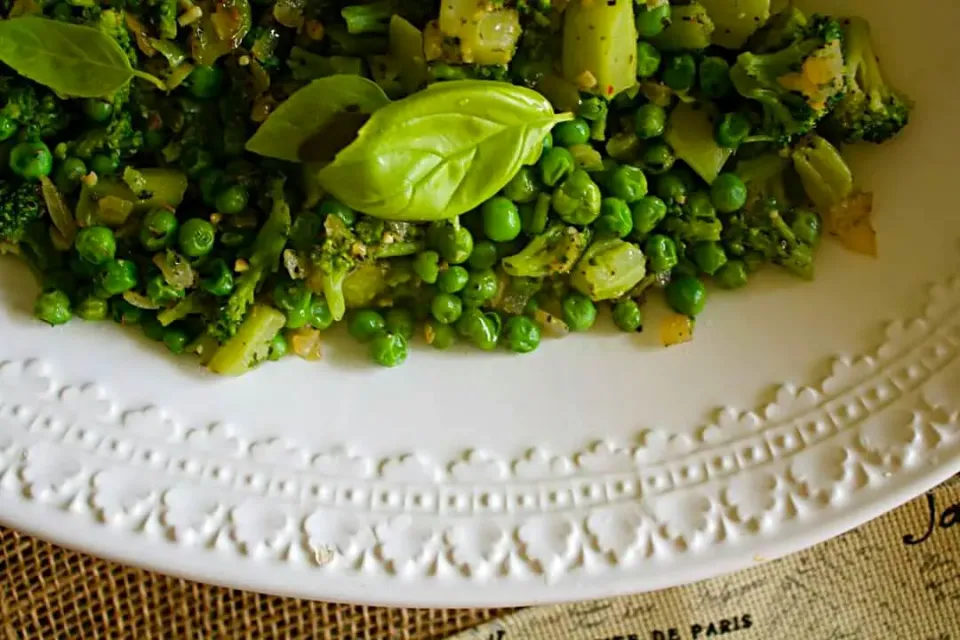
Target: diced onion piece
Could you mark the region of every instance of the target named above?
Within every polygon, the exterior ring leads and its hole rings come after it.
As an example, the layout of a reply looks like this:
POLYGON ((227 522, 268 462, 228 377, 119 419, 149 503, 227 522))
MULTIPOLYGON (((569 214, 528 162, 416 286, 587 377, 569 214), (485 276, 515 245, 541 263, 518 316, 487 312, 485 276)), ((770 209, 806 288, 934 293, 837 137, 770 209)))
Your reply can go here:
POLYGON ((172 251, 164 253, 159 253, 154 256, 153 261, 160 271, 167 283, 171 286, 183 289, 187 289, 193 286, 196 278, 196 275, 190 263, 182 256, 172 251))
POLYGON ((485 0, 446 0, 442 4, 439 20, 437 24, 441 37, 438 41, 431 24, 424 33, 426 60, 437 60, 437 47, 442 48, 443 37, 459 40, 459 59, 448 59, 447 62, 462 62, 483 65, 506 64, 512 59, 521 31, 518 12, 513 9, 495 8, 485 0))
POLYGON ((107 195, 99 199, 97 204, 100 218, 106 225, 118 226, 123 224, 133 211, 134 203, 119 197, 111 195, 107 195))
POLYGON ((292 351, 298 356, 304 359, 313 361, 321 358, 322 354, 322 350, 321 335, 320 331, 309 327, 304 327, 291 333, 289 339, 292 351))
POLYGON ((161 307, 142 294, 134 291, 125 291, 122 295, 123 299, 133 306, 145 310, 155 310, 161 307))
POLYGON ((661 341, 664 346, 671 346, 691 341, 693 337, 693 321, 687 316, 679 314, 672 314, 664 319, 661 325, 661 341))
POLYGON ((44 176, 41 180, 41 191, 52 222, 61 235, 68 248, 72 246, 78 230, 77 223, 58 190, 48 177, 44 176))

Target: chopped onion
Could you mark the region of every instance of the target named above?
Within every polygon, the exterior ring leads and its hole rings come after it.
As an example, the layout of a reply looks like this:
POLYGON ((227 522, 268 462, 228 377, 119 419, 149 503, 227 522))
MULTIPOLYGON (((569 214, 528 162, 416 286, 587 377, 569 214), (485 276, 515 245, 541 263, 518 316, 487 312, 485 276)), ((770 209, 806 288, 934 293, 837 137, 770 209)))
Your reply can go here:
POLYGON ((160 308, 160 306, 153 302, 144 295, 137 292, 127 290, 122 295, 123 299, 135 307, 147 310, 155 310, 160 308))
POLYGON ((664 319, 661 325, 661 341, 664 346, 670 346, 687 342, 693 339, 693 321, 687 316, 679 314, 671 314, 669 317, 664 319))
POLYGON ((293 332, 289 337, 291 348, 296 355, 307 360, 317 360, 321 358, 322 354, 321 334, 320 331, 309 327, 304 327, 293 332))
POLYGON ((134 203, 117 196, 107 195, 99 199, 97 203, 100 218, 105 224, 113 226, 120 226, 128 219, 134 208, 134 203))
POLYGON ((544 328, 549 333, 554 336, 559 337, 566 336, 569 332, 569 326, 559 318, 542 309, 535 309, 533 316, 534 320, 544 328))
POLYGON ((196 275, 192 267, 186 259, 173 251, 168 251, 165 253, 159 253, 154 256, 153 262, 160 270, 166 282, 171 286, 183 289, 187 289, 193 286, 196 278, 196 275))
POLYGON ((153 46, 151 40, 145 27, 136 16, 126 11, 123 12, 126 24, 129 30, 133 32, 139 49, 147 56, 152 57, 158 52, 153 46))
POLYGON ((290 249, 283 251, 283 262, 286 269, 291 278, 295 280, 300 280, 305 279, 309 271, 306 262, 299 253, 290 249))
POLYGON ((52 222, 61 235, 68 248, 73 245, 78 229, 76 221, 57 188, 48 177, 44 176, 41 180, 41 191, 52 222))

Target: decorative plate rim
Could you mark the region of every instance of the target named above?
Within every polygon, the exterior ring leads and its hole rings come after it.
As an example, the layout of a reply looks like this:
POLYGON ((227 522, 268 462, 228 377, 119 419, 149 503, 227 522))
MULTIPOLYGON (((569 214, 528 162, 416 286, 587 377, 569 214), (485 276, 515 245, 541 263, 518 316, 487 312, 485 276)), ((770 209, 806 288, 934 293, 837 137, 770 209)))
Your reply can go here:
POLYGON ((714 423, 670 437, 648 429, 636 443, 597 442, 564 456, 531 449, 518 460, 503 460, 472 449, 440 463, 408 455, 373 459, 342 448, 307 453, 298 444, 274 439, 250 440, 228 424, 186 429, 155 406, 128 406, 113 400, 97 385, 56 380, 55 367, 38 360, 0 360, 0 521, 39 536, 114 559, 207 582, 292 596, 410 606, 487 606, 581 599, 672 586, 749 566, 827 539, 906 501, 960 470, 960 277, 930 289, 929 303, 915 320, 891 323, 880 346, 861 357, 837 359, 829 375, 814 386, 781 385, 774 402, 745 413, 725 409, 714 423))

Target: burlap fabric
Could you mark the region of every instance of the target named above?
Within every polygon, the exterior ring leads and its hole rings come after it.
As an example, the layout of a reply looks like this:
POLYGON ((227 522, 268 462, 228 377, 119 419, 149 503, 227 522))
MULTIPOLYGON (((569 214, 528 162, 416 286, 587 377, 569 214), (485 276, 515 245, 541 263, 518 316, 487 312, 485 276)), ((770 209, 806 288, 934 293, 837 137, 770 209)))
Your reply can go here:
POLYGON ((960 640, 960 482, 955 481, 855 531, 805 552, 727 577, 656 593, 573 605, 527 609, 517 613, 506 610, 405 610, 330 604, 280 598, 203 585, 106 562, 0 528, 0 640, 44 638, 212 638, 421 639, 457 638, 487 640, 698 640, 707 638, 808 640, 875 639, 960 640), (936 513, 933 531, 927 537, 931 500, 936 513), (920 543, 904 544, 905 535, 920 543))

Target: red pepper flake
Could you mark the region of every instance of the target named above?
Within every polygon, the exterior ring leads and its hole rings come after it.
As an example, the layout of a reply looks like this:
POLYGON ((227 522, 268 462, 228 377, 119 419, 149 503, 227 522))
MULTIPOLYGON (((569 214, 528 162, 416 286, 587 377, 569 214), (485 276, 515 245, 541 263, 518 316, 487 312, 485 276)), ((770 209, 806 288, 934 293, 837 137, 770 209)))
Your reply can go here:
POLYGON ((614 88, 612 85, 608 85, 606 89, 606 92, 608 96, 612 95, 614 92, 614 88))

